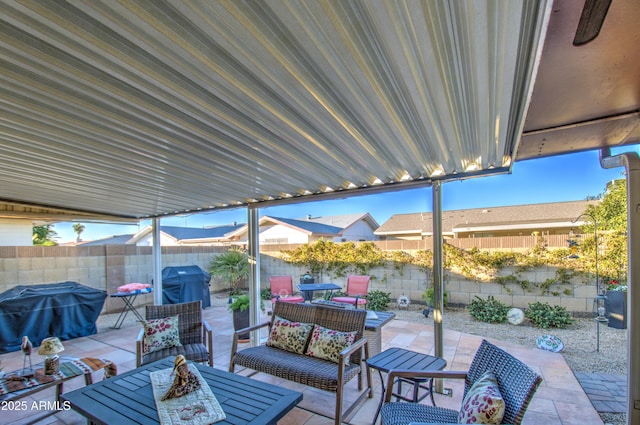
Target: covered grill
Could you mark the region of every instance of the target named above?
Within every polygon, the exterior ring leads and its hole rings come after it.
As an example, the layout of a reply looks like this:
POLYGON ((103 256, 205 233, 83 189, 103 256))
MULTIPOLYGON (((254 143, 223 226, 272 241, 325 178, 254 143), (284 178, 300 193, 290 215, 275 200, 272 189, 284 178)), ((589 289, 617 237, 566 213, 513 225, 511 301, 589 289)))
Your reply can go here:
POLYGON ((163 296, 163 304, 173 304, 201 300, 203 309, 211 305, 209 287, 209 283, 211 279, 210 274, 197 265, 189 266, 176 266, 163 268, 162 274, 163 296))

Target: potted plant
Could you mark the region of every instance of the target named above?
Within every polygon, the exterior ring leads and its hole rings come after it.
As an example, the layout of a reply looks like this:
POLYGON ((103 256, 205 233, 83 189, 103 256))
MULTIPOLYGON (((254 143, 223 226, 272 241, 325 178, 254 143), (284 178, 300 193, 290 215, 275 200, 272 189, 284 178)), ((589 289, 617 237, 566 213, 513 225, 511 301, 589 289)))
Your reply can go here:
POLYGON ((627 313, 627 294, 628 286, 616 279, 609 279, 606 285, 606 299, 605 303, 606 309, 606 315, 608 319, 608 326, 617 329, 626 329, 627 327, 626 319, 627 313))
POLYGON ((230 296, 241 294, 240 285, 249 275, 249 269, 248 256, 246 252, 240 249, 231 249, 223 253, 214 257, 210 263, 209 272, 213 275, 219 277, 229 284, 230 292, 230 296))
MULTIPOLYGON (((250 326, 250 309, 249 311, 250 304, 249 295, 243 294, 234 298, 232 302, 230 303, 228 308, 232 311, 234 330, 242 329, 250 326)), ((250 338, 250 333, 239 335, 239 341, 248 341, 250 338)), ((261 309, 263 309, 263 303, 261 299, 261 309)))

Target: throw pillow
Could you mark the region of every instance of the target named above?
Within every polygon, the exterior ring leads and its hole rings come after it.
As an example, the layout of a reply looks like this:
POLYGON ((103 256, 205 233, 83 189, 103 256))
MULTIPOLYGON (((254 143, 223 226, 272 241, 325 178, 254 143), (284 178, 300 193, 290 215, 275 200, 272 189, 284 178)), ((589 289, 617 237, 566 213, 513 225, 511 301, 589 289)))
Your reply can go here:
POLYGON ((465 396, 461 409, 458 416, 458 423, 469 424, 501 424, 505 411, 505 404, 499 390, 496 378, 493 372, 487 371, 474 383, 465 396))
POLYGON ((314 325, 309 344, 306 353, 309 356, 327 360, 337 363, 339 362, 339 353, 354 343, 356 338, 357 332, 343 332, 329 329, 318 325, 314 325))
POLYGON ((178 316, 164 317, 166 318, 148 320, 142 321, 144 329, 143 354, 147 354, 156 351, 177 346, 181 346, 179 334, 178 321, 178 316))
POLYGON ((313 325, 311 324, 290 321, 277 316, 276 315, 266 345, 303 355, 313 325))

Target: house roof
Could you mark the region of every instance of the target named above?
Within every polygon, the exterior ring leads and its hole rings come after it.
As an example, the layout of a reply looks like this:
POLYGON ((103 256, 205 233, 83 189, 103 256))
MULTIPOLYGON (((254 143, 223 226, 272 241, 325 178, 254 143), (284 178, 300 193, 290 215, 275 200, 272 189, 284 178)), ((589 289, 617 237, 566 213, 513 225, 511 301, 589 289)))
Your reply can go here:
MULTIPOLYGON (((567 226, 584 212, 587 205, 596 203, 599 201, 570 201, 564 202, 492 207, 443 211, 442 222, 443 232, 449 234, 462 231, 468 231, 494 228, 525 228, 530 225, 537 226, 543 225, 547 227, 567 226)), ((413 234, 432 234, 432 212, 423 212, 422 213, 402 214, 393 215, 374 232, 376 235, 413 234)))
POLYGON ((213 239, 222 239, 226 238, 226 235, 244 226, 244 224, 234 224, 230 225, 224 225, 212 227, 197 228, 170 226, 161 226, 160 231, 177 240, 213 239))
MULTIPOLYGON (((293 228, 311 235, 322 236, 322 235, 331 236, 338 236, 351 226, 360 221, 364 221, 375 230, 378 226, 378 224, 369 213, 357 213, 350 214, 316 217, 307 216, 306 218, 287 218, 268 216, 261 217, 258 225, 263 226, 269 223, 279 224, 293 228)), ((227 236, 231 237, 246 233, 247 229, 246 225, 227 236)))
POLYGON ((116 235, 105 238, 95 240, 91 241, 83 242, 78 243, 77 245, 87 246, 106 245, 123 245, 127 243, 135 234, 124 234, 122 235, 116 235))
POLYGON ((57 219, 133 220, 248 205, 257 207, 290 200, 300 201, 429 185, 434 181, 509 172, 513 161, 638 142, 640 43, 640 1, 612 1, 596 39, 579 47, 573 44, 585 1, 386 2, 381 0, 338 2, 267 1, 225 2, 216 0, 132 2, 81 0, 70 2, 21 2, 2 0, 0 11, 0 77, 3 97, 0 103, 0 213, 12 217, 16 207, 39 208, 18 214, 56 215, 57 219))
POLYGON ((273 217, 268 217, 264 217, 260 220, 260 224, 271 222, 282 224, 304 231, 309 234, 337 235, 344 229, 341 227, 308 220, 273 217))

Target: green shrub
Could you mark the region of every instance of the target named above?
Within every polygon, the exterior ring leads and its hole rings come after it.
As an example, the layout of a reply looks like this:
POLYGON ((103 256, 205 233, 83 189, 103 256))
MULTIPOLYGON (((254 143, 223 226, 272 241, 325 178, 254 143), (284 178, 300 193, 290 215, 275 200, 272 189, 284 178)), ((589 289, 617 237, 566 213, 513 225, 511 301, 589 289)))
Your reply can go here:
POLYGON ((229 310, 234 311, 246 311, 249 307, 250 303, 249 296, 247 295, 241 295, 237 297, 236 297, 230 305, 229 303, 229 310))
MULTIPOLYGON (((434 289, 435 288, 431 287, 427 289, 423 295, 423 298, 428 306, 434 307, 433 306, 434 293, 434 289)), ((443 307, 446 307, 448 302, 448 293, 445 291, 443 295, 443 303, 444 303, 443 307)))
POLYGON ((271 287, 261 288, 260 294, 261 300, 271 300, 272 298, 271 287))
POLYGON ((366 307, 368 310, 383 311, 387 310, 391 301, 390 297, 390 293, 379 290, 373 290, 369 291, 366 297, 367 301, 366 307))
POLYGON ((545 329, 552 328, 565 328, 573 323, 573 320, 565 307, 559 306, 553 306, 547 303, 536 302, 534 303, 529 303, 529 308, 525 310, 525 315, 536 327, 545 329))
MULTIPOLYGON (((243 312, 249 308, 250 304, 250 300, 249 295, 245 294, 238 296, 234 298, 232 303, 228 307, 230 311, 234 311, 238 310, 243 312)), ((260 303, 260 307, 263 311, 264 307, 264 304, 261 298, 260 303)))
POLYGON ((489 296, 485 301, 477 296, 475 296, 468 307, 469 312, 471 316, 480 321, 490 323, 502 323, 506 321, 509 308, 503 303, 491 296, 489 296))

